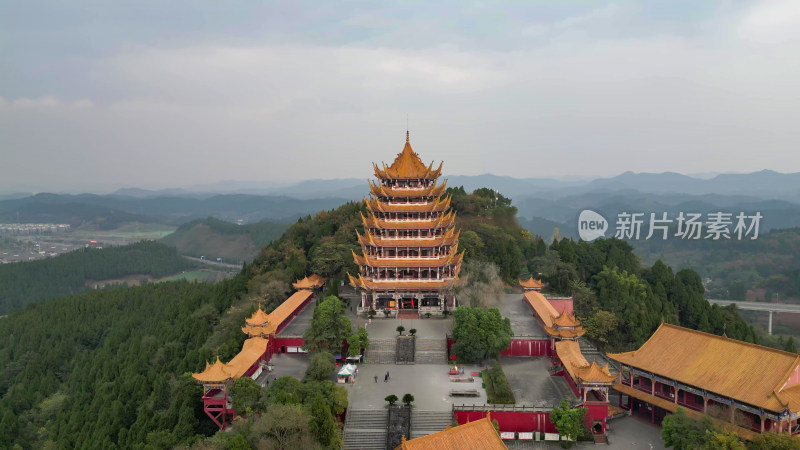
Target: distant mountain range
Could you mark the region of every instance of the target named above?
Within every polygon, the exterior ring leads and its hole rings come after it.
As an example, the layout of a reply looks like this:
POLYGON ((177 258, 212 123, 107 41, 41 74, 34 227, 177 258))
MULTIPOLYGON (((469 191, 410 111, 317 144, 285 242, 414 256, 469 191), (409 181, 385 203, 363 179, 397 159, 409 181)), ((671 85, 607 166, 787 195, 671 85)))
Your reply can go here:
MULTIPOLYGON (((556 225, 564 235, 574 236, 577 216, 582 209, 591 209, 614 217, 619 212, 706 212, 721 210, 725 212, 760 211, 764 216, 763 229, 800 226, 800 173, 787 174, 766 170, 747 174, 687 175, 676 173, 624 173, 614 177, 579 181, 567 181, 548 178, 517 178, 488 174, 473 176, 456 175, 446 176, 448 187, 463 186, 468 192, 481 187, 492 188, 511 198, 519 211, 520 220, 535 233, 549 236, 556 225)), ((121 220, 131 219, 156 221, 177 224, 211 216, 228 221, 252 223, 263 220, 286 221, 324 209, 331 209, 346 201, 361 200, 368 192, 366 179, 347 178, 328 180, 313 179, 291 184, 228 181, 212 184, 161 190, 125 188, 108 195, 41 194, 30 196, 11 195, 0 199, 0 221, 82 223, 94 216, 107 214, 121 220)))
MULTIPOLYGON (((473 176, 457 175, 445 176, 449 186, 464 186, 468 191, 483 187, 491 187, 513 198, 528 196, 564 197, 588 193, 634 191, 643 193, 704 195, 708 194, 741 195, 764 199, 780 199, 800 203, 800 173, 781 173, 769 170, 744 174, 719 174, 709 178, 707 174, 692 176, 672 172, 656 173, 640 173, 626 172, 614 177, 577 181, 568 181, 549 178, 517 178, 487 174, 473 176)), ((290 184, 227 181, 219 183, 153 191, 135 188, 125 188, 117 191, 112 195, 141 198, 170 196, 191 197, 207 197, 217 194, 240 194, 286 196, 297 198, 317 198, 334 197, 360 200, 366 192, 367 179, 346 178, 325 180, 312 179, 290 184)))

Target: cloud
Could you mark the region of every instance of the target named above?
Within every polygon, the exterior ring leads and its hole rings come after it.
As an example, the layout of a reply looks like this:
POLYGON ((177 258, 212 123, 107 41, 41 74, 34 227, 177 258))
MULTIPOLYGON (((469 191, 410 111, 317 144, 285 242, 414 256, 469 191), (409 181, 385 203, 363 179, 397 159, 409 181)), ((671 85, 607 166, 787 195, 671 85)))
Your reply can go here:
POLYGON ((36 98, 31 98, 21 97, 10 100, 0 97, 0 108, 19 109, 27 109, 31 110, 38 109, 81 109, 94 107, 94 103, 88 99, 80 99, 70 102, 65 102, 55 95, 46 95, 36 98))
POLYGON ((800 40, 800 2, 793 0, 767 0, 756 5, 747 13, 741 23, 739 31, 741 36, 745 39, 756 43, 771 44, 800 40))
POLYGON ((402 147, 408 112, 415 148, 426 159, 444 159, 446 173, 473 174, 488 172, 522 177, 615 175, 626 170, 691 172, 762 169, 800 170, 798 158, 790 158, 799 136, 794 121, 800 111, 799 67, 791 40, 766 45, 752 37, 769 24, 789 37, 787 22, 767 13, 772 8, 793 9, 784 3, 764 3, 745 10, 719 10, 701 20, 646 21, 642 9, 611 3, 607 6, 571 9, 551 17, 544 8, 512 14, 473 5, 450 16, 424 11, 410 19, 395 11, 368 11, 314 26, 305 39, 282 33, 279 38, 227 39, 204 35, 203 39, 130 42, 103 55, 72 62, 80 78, 57 77, 41 95, 7 95, 0 99, 0 147, 12 149, 14 164, 0 167, 2 179, 24 181, 42 176, 58 186, 87 177, 110 183, 165 187, 226 179, 281 180, 370 176, 370 161, 390 160, 402 147))

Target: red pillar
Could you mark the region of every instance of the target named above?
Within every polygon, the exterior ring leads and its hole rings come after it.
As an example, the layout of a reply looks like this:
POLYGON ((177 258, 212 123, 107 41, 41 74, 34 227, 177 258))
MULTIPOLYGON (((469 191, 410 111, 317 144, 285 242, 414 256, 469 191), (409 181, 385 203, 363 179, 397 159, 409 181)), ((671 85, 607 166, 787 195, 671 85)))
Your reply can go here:
POLYGON ((765 429, 765 420, 764 415, 761 415, 760 418, 761 425, 760 430, 761 433, 764 433, 765 429))

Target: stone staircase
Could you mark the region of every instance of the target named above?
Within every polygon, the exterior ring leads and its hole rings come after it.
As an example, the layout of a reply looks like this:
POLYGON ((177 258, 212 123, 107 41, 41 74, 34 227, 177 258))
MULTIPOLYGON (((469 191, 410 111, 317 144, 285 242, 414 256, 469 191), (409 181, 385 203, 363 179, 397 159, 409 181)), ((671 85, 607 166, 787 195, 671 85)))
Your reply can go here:
POLYGON ((448 410, 440 411, 412 409, 411 414, 411 439, 427 435, 444 430, 447 426, 452 424, 452 412, 448 410))
POLYGON ((420 319, 418 310, 399 310, 398 313, 397 318, 400 319, 420 319))
POLYGON ((371 364, 394 364, 396 356, 396 338, 389 338, 387 339, 370 339, 368 348, 366 349, 365 356, 365 362, 371 364))
POLYGON ((386 445, 387 427, 387 411, 383 408, 372 410, 354 410, 348 409, 346 416, 343 437, 343 449, 350 450, 384 450, 386 445))
POLYGON ((418 338, 416 342, 415 356, 414 359, 416 364, 447 364, 447 343, 446 339, 420 339, 418 338))

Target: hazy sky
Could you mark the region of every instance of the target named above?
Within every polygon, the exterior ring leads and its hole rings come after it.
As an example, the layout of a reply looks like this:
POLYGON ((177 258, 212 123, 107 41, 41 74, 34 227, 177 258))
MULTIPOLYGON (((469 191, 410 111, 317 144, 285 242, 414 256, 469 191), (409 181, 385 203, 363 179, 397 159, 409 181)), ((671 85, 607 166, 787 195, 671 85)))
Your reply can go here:
POLYGON ((371 161, 390 161, 403 147, 407 113, 414 147, 425 161, 445 160, 445 174, 491 173, 521 177, 610 176, 629 170, 640 172, 800 171, 800 0, 756 2, 683 0, 666 2, 520 1, 511 3, 448 1, 384 4, 373 1, 268 2, 227 0, 47 1, 27 0, 0 2, 0 185, 63 189, 133 186, 152 188, 182 186, 234 179, 263 181, 371 176, 371 161))

